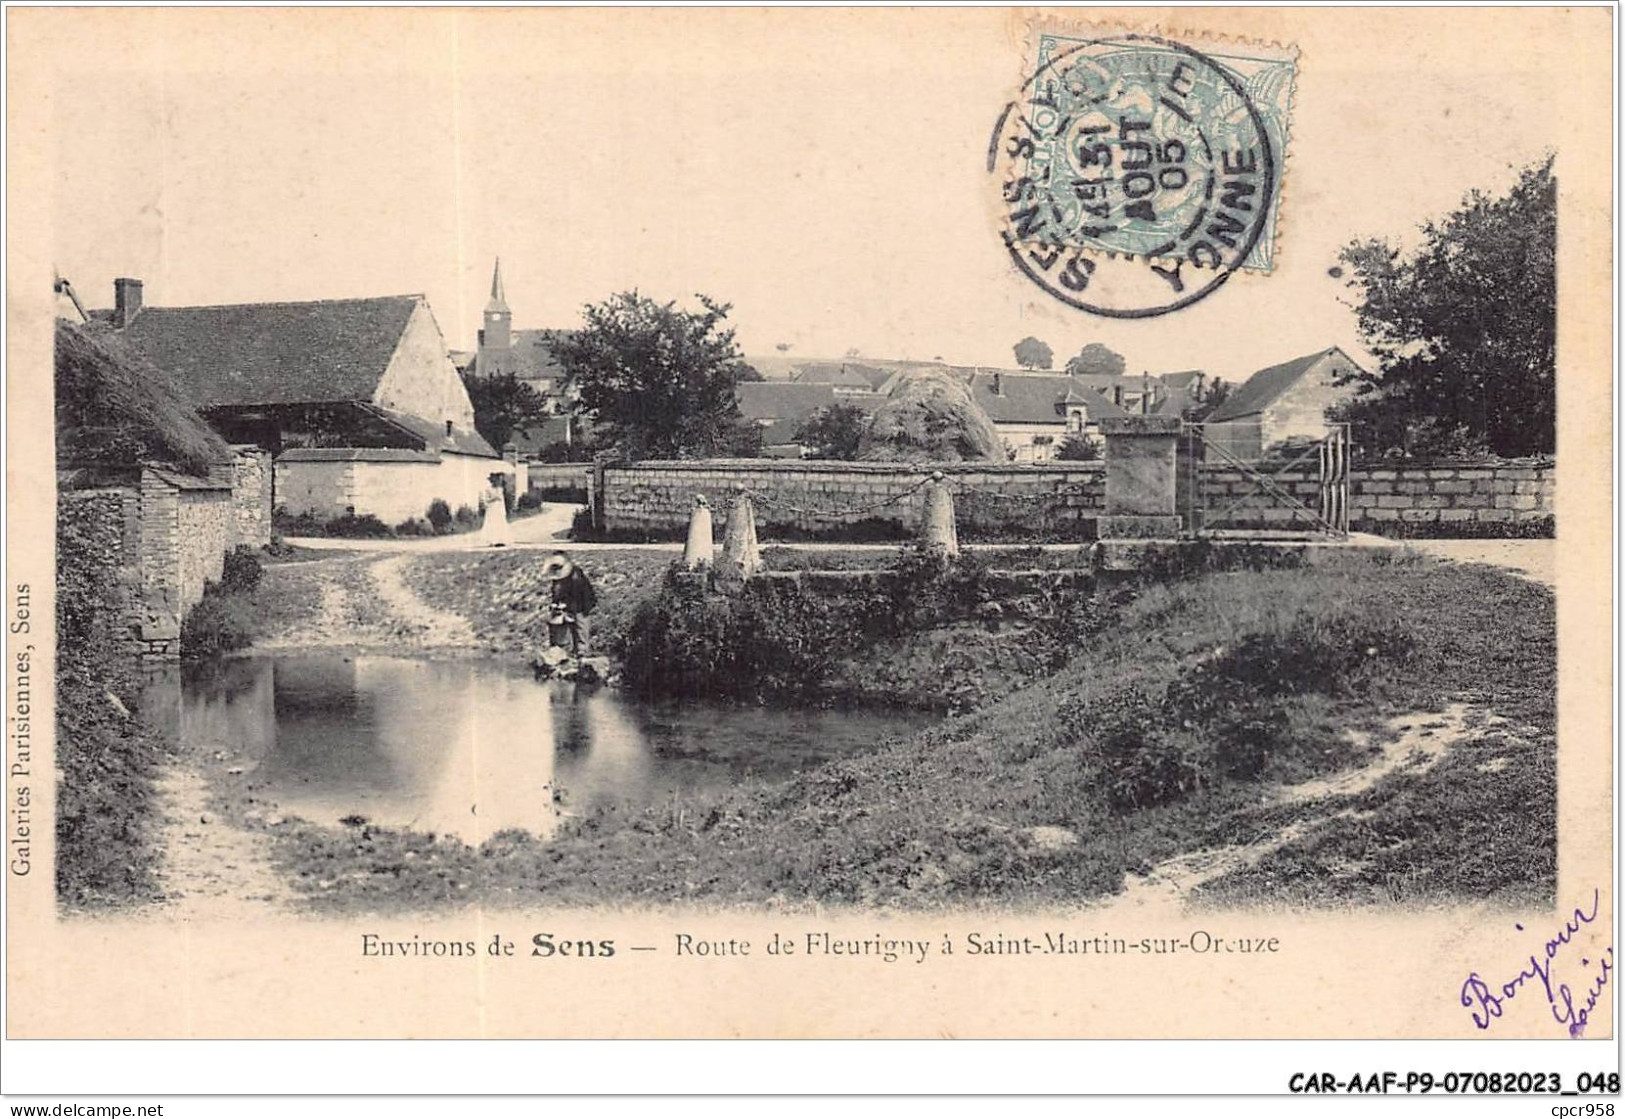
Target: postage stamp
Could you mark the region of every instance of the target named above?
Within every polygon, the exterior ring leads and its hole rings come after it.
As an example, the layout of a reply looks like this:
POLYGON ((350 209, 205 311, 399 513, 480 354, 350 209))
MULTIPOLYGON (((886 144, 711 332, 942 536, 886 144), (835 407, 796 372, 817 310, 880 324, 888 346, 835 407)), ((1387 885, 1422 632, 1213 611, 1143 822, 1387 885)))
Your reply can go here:
POLYGON ((1114 317, 1145 317, 1177 310, 1211 294, 1238 270, 1272 271, 1297 51, 1267 45, 1196 45, 1155 34, 1103 29, 1036 31, 1032 71, 1000 115, 988 153, 988 168, 999 190, 1001 235, 1016 266, 1051 296, 1079 309, 1114 317))

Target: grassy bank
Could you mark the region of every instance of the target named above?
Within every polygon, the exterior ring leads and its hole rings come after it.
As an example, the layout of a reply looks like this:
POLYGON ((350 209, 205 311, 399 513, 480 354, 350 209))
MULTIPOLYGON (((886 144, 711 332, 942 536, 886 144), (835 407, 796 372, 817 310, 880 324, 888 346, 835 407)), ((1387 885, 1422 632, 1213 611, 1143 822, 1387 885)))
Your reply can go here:
POLYGON ((801 904, 1067 904, 1118 892, 1127 880, 1182 852, 1272 841, 1199 889, 1213 900, 1428 904, 1455 901, 1549 901, 1555 885, 1555 634, 1551 592, 1487 569, 1378 558, 1298 571, 1218 574, 1153 588, 1121 607, 1092 641, 1048 679, 874 754, 835 763, 785 783, 671 801, 649 811, 602 811, 574 822, 550 844, 513 831, 474 848, 451 839, 363 826, 346 830, 295 824, 276 830, 274 857, 316 908, 389 910, 456 901, 592 904, 686 901, 801 904), (1373 765, 1399 719, 1422 720, 1456 702, 1469 712, 1430 766, 1405 764, 1365 788, 1304 783, 1373 765))
MULTIPOLYGON (((414 557, 403 575, 408 586, 430 606, 466 617, 481 644, 496 652, 522 653, 545 642, 551 583, 540 573, 546 554, 530 551, 436 552, 414 557)), ((629 549, 583 552, 577 558, 598 592, 598 606, 592 615, 594 647, 611 649, 619 642, 634 611, 659 585, 674 557, 671 553, 629 549)))

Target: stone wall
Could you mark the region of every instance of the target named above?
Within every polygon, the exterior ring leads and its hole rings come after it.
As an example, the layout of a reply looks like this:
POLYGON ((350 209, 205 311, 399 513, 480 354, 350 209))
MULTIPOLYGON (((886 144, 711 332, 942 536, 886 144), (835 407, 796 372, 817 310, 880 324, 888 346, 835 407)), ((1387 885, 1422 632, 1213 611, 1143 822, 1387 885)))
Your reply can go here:
MULTIPOLYGON (((603 528, 610 534, 681 538, 697 493, 709 498, 719 540, 733 499, 743 486, 755 502, 759 530, 770 539, 869 530, 912 536, 919 524, 923 508, 923 484, 936 468, 953 484, 956 516, 962 537, 1037 541, 1091 539, 1104 501, 1104 466, 1101 462, 1019 465, 911 464, 754 460, 614 464, 604 469, 603 528)), ((1417 533, 1484 535, 1542 522, 1554 513, 1555 467, 1550 461, 1439 462, 1363 466, 1351 470, 1349 516, 1353 530, 1393 535, 1417 533)), ((1201 466, 1202 491, 1210 526, 1243 528, 1309 526, 1287 500, 1258 486, 1239 469, 1211 463, 1201 466), (1219 513, 1254 489, 1252 499, 1222 518, 1219 513)), ((1317 508, 1320 489, 1314 466, 1273 478, 1276 485, 1311 508, 1317 508)))
POLYGON ((695 496, 704 493, 711 505, 718 534, 725 528, 729 507, 741 488, 754 499, 759 531, 769 536, 814 536, 842 530, 906 536, 915 533, 924 511, 924 485, 936 469, 954 486, 955 510, 961 536, 969 539, 1041 535, 1046 539, 1087 539, 1104 497, 1103 466, 1098 462, 1031 465, 961 464, 925 465, 822 461, 712 460, 691 462, 650 462, 609 466, 604 470, 603 525, 609 533, 680 536, 686 527, 695 496))
POLYGON ((254 446, 234 447, 236 474, 232 498, 236 519, 236 542, 259 548, 270 543, 272 531, 273 473, 270 454, 254 446))
MULTIPOLYGON (((61 491, 57 505, 57 564, 73 576, 58 580, 59 638, 66 644, 77 642, 102 642, 134 648, 135 631, 132 625, 141 590, 139 558, 139 494, 132 488, 108 488, 82 491, 61 491)), ((79 651, 64 648, 65 657, 79 651)))
POLYGON ((178 536, 175 542, 175 564, 178 570, 179 612, 182 618, 202 598, 208 582, 218 581, 222 573, 225 554, 238 544, 236 510, 231 489, 180 489, 177 507, 178 536))
MULTIPOLYGON (((1384 535, 1406 535, 1424 531, 1447 536, 1451 530, 1474 536, 1544 521, 1555 514, 1556 466, 1549 460, 1419 461, 1394 466, 1370 465, 1351 469, 1349 488, 1350 529, 1384 535)), ((1296 518, 1289 501, 1257 488, 1250 476, 1234 468, 1206 465, 1201 473, 1210 527, 1280 527, 1296 518), (1249 493, 1255 495, 1228 515, 1223 511, 1249 493)), ((1274 483, 1311 508, 1318 508, 1320 487, 1316 468, 1272 476, 1274 483)))
POLYGON ((221 465, 208 479, 198 478, 163 467, 143 466, 137 486, 58 491, 59 590, 87 578, 111 588, 103 606, 109 611, 105 639, 128 645, 146 657, 165 659, 179 656, 181 622, 203 595, 208 583, 220 579, 226 554, 240 543, 256 548, 269 541, 268 457, 258 452, 221 465))
POLYGON ((567 488, 578 489, 585 493, 592 470, 592 463, 539 463, 533 462, 528 464, 529 489, 560 489, 567 488))

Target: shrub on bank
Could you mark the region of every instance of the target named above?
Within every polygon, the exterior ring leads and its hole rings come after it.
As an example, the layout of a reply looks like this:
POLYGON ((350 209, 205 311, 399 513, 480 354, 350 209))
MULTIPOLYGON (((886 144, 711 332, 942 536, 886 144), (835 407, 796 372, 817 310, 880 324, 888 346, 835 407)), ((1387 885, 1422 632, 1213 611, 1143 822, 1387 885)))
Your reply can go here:
POLYGON ((1144 680, 1062 710, 1062 722, 1075 727, 1085 766, 1099 767, 1108 804, 1120 813, 1182 801, 1204 788, 1227 781, 1253 781, 1266 776, 1301 777, 1303 773, 1278 771, 1282 765, 1295 765, 1309 735, 1296 716, 1317 706, 1297 702, 1308 697, 1335 699, 1380 695, 1384 685, 1408 665, 1419 641, 1405 618, 1337 607, 1301 614, 1282 625, 1273 618, 1207 657, 1185 665, 1160 684, 1144 680))
POLYGON ((245 545, 238 545, 224 557, 220 586, 225 593, 250 593, 258 587, 263 576, 263 565, 255 549, 245 545))

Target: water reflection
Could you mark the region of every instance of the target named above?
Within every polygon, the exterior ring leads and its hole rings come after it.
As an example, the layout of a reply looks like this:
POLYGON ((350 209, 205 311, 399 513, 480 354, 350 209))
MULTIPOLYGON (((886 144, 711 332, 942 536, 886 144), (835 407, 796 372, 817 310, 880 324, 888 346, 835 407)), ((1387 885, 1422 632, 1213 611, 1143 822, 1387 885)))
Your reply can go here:
POLYGON ((197 748, 226 751, 243 767, 258 797, 275 802, 282 812, 332 824, 354 814, 384 824, 455 835, 477 844, 504 827, 551 835, 561 810, 583 812, 613 801, 647 804, 681 791, 728 785, 750 775, 775 780, 835 757, 870 749, 889 734, 907 733, 923 722, 911 716, 741 709, 709 704, 640 704, 613 690, 535 681, 525 668, 489 661, 301 655, 232 660, 195 673, 154 676, 143 709, 169 734, 197 748))

